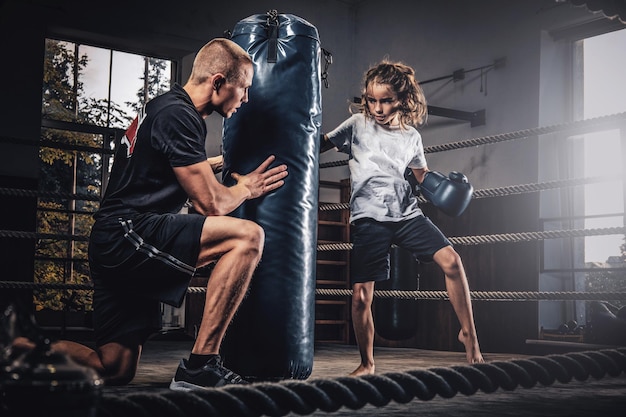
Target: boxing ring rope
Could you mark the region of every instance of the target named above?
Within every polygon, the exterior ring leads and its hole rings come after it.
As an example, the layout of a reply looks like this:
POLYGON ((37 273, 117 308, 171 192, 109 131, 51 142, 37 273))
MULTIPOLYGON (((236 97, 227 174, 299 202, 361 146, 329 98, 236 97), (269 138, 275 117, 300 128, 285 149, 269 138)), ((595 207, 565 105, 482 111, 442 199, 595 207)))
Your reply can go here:
MULTIPOLYGON (((425 153, 439 152, 495 143, 563 131, 574 131, 579 133, 617 125, 626 122, 626 112, 550 126, 520 130, 508 133, 499 134, 426 147, 425 153)), ((451 243, 461 245, 473 245, 493 243, 530 241, 535 240, 620 234, 626 234, 626 228, 622 227, 607 228, 541 231, 458 237, 449 237, 451 243)), ((617 180, 609 177, 591 177, 549 181, 544 183, 524 184, 479 190, 475 191, 472 198, 484 198, 543 191, 553 189, 617 180)), ((478 300, 499 300, 510 299, 533 300, 547 299, 551 300, 562 299, 584 300, 587 296, 594 300, 601 295, 605 300, 624 299, 624 294, 573 292, 481 292, 471 291, 472 298, 478 300)), ((99 197, 92 194, 74 194, 10 188, 0 188, 0 195, 31 197, 76 199, 98 201, 99 197)), ((48 234, 22 231, 0 230, 0 237, 31 239, 48 239, 88 241, 88 236, 60 234, 48 234)), ((60 289, 91 290, 90 285, 78 286, 67 284, 0 281, 0 288, 29 289, 60 289)), ((391 293, 376 291, 375 297, 396 297, 414 299, 447 299, 447 294, 443 291, 395 291, 391 293)), ((317 251, 331 251, 352 250, 352 244, 348 242, 337 242, 317 245, 317 251)), ((350 290, 338 289, 317 289, 316 294, 321 295, 342 296, 351 294, 350 290)), ((322 211, 349 209, 348 203, 323 203, 318 207, 322 211)), ((320 168, 347 165, 347 160, 320 164, 320 168)), ((426 202, 424 198, 420 196, 420 202, 426 202)), ((190 293, 198 290, 190 288, 190 293)))
MULTIPOLYGON (((578 237, 621 234, 626 234, 626 227, 610 227, 608 228, 574 229, 530 232, 523 232, 500 234, 480 235, 461 237, 450 237, 449 239, 452 243, 462 245, 472 245, 492 243, 505 243, 573 237, 578 237)), ((89 236, 43 233, 20 231, 4 230, 0 230, 0 237, 32 239, 53 239, 64 240, 89 241, 89 236)), ((352 243, 348 242, 317 244, 317 252, 331 251, 352 250, 352 243)))
POLYGON ((75 200, 96 201, 100 201, 100 197, 92 194, 81 194, 67 193, 51 192, 34 190, 30 190, 11 188, 0 188, 0 195, 6 195, 16 197, 27 197, 50 198, 54 198, 75 200))
MULTIPOLYGON (((598 177, 579 178, 556 180, 538 183, 523 184, 485 189, 475 190, 472 196, 473 199, 502 196, 535 192, 602 182, 618 181, 615 177, 597 176, 598 177)), ((28 197, 51 198, 67 199, 91 201, 100 201, 99 197, 92 194, 78 194, 51 192, 10 188, 0 188, 0 195, 4 195, 16 197, 28 197)), ((336 210, 349 209, 349 203, 323 203, 318 206, 321 211, 331 211, 336 210)), ((422 203, 428 201, 419 195, 419 199, 422 203)))
POLYGON ((169 391, 158 393, 134 393, 123 396, 106 394, 101 397, 97 416, 135 417, 140 409, 145 408, 149 416, 187 417, 196 416, 282 416, 292 411, 300 415, 307 415, 319 410, 332 413, 343 407, 358 410, 369 404, 382 408, 392 401, 404 404, 416 399, 427 401, 436 397, 451 398, 459 393, 468 396, 479 392, 492 393, 498 390, 512 391, 519 387, 529 389, 538 385, 549 386, 556 383, 567 384, 573 380, 585 381, 592 377, 597 380, 608 376, 617 377, 626 372, 626 348, 618 348, 512 360, 462 366, 440 367, 354 377, 349 376, 332 379, 316 379, 304 382, 291 380, 269 383, 256 383, 249 385, 231 385, 219 388, 186 392, 169 391))
MULTIPOLYGON (((475 190, 472 196, 472 199, 503 196, 536 192, 596 183, 601 182, 605 182, 618 181, 619 179, 613 177, 601 176, 596 177, 576 178, 559 180, 555 180, 539 183, 533 183, 491 188, 475 190)), ((318 207, 322 211, 331 211, 349 209, 349 203, 323 203, 318 207)), ((421 194, 418 198, 421 203, 428 202, 421 194)), ((3 193, 2 189, 0 189, 0 193, 3 193)))
MULTIPOLYGON (((521 130, 425 147, 424 153, 432 153, 491 144, 559 132, 573 132, 580 134, 606 127, 623 125, 626 121, 626 112, 561 124, 521 130)), ((491 243, 528 241, 560 238, 626 234, 626 227, 611 227, 613 228, 589 229, 559 230, 485 235, 447 238, 454 244, 463 245, 474 245, 491 243)), ((473 199, 521 194, 602 182, 617 181, 622 178, 598 177, 589 177, 548 181, 541 183, 525 184, 477 190, 471 195, 473 199)), ((489 292, 469 291, 473 300, 505 300, 517 299, 526 301, 547 300, 600 300, 603 294, 583 292, 489 292)), ((446 291, 388 291, 376 290, 373 296, 384 298, 398 297, 404 299, 448 299, 446 291)), ((348 242, 335 242, 318 245, 317 251, 331 251, 352 250, 352 244, 348 242)), ((353 292, 348 289, 317 289, 315 294, 327 296, 350 296, 353 292)), ((323 211, 333 211, 350 209, 349 203, 321 203, 319 209, 323 211)), ((320 164, 320 168, 327 168, 348 165, 347 159, 320 164)), ((612 294, 617 297, 610 300, 623 300, 625 294, 612 294)), ((422 203, 428 201, 420 194, 417 199, 422 203)))
MULTIPOLYGON (((540 301, 544 300, 557 301, 577 300, 581 301, 614 300, 626 300, 626 292, 603 292, 551 291, 470 291, 471 300, 484 301, 540 301)), ((92 291, 94 287, 90 284, 52 283, 42 283, 7 281, 0 281, 0 288, 19 290, 63 290, 92 291)), ((393 298, 409 300, 448 300, 447 291, 376 290, 374 296, 380 298, 393 298)), ((351 289, 345 289, 318 288, 315 295, 328 296, 349 296, 353 293, 351 289)), ((187 292, 191 294, 206 293, 206 287, 189 287, 187 292)))
MULTIPOLYGON (((478 301, 565 301, 571 300, 582 301, 593 301, 626 300, 626 292, 591 292, 569 291, 470 291, 471 300, 478 301)), ((378 298, 391 298, 409 300, 448 300, 449 298, 446 291, 435 291, 383 290, 374 290, 374 296, 378 298)), ((352 296, 352 290, 348 289, 317 289, 315 294, 325 296, 352 296)))
MULTIPOLYGON (((453 244, 468 245, 474 245, 501 242, 516 242, 569 237, 577 237, 619 234, 626 233, 626 227, 568 230, 513 233, 448 238, 453 244)), ((605 301, 614 300, 626 300, 626 293, 594 292, 558 292, 476 291, 470 291, 470 297, 474 300, 492 301, 499 300, 537 301, 542 300, 573 300, 584 301, 601 300, 605 301)), ((0 281, 0 288, 27 289, 33 290, 44 289, 93 290, 92 286, 88 284, 44 283, 5 281, 0 281)), ((374 296, 380 298, 387 298, 443 300, 448 299, 447 292, 443 291, 389 291, 375 290, 374 296)), ((29 239, 70 239, 84 241, 88 241, 88 237, 84 236, 53 234, 43 234, 31 232, 0 230, 0 237, 24 238, 29 239)), ((352 250, 352 245, 349 241, 317 245, 317 251, 323 251, 352 250)), ((316 295, 341 297, 352 295, 351 290, 345 289, 328 289, 316 288, 316 295)), ((190 287, 187 292, 194 293, 207 291, 204 287, 190 287)))
MULTIPOLYGON (((471 395, 479 391, 491 393, 499 389, 510 391, 520 387, 529 389, 539 385, 548 386, 557 382, 565 384, 573 380, 584 381, 590 378, 617 377, 626 372, 626 347, 546 356, 445 368, 433 368, 358 377, 342 377, 327 380, 264 382, 243 386, 231 386, 191 392, 168 391, 156 393, 135 393, 123 396, 104 393, 98 404, 97 416, 133 417, 143 412, 153 416, 258 416, 262 415, 281 416, 293 411, 302 415, 310 414, 317 410, 332 412, 344 407, 356 410, 368 404, 380 407, 392 402, 407 403, 415 398, 426 401, 438 396, 450 398, 458 394, 471 395)), ((438 152, 506 141, 562 131, 596 130, 600 127, 626 121, 626 113, 599 118, 460 141, 425 148, 426 153, 438 152)), ((502 242, 513 242, 626 233, 626 227, 567 230, 500 234, 448 238, 454 244, 473 245, 502 242)), ((582 300, 626 300, 626 293, 587 292, 469 291, 472 300, 499 301, 582 300)), ((475 191, 473 199, 534 192, 616 179, 596 177, 571 179, 480 190, 475 191)), ((92 285, 85 284, 0 281, 0 287, 21 290, 62 290, 93 291, 92 285)), ((377 290, 374 297, 429 300, 448 300, 447 291, 417 291, 377 290)), ((89 194, 67 194, 8 188, 0 188, 0 195, 88 200, 98 201, 99 197, 89 194)), ((88 236, 0 230, 0 237, 27 239, 50 239, 88 241, 88 236)), ((318 244, 317 251, 352 250, 351 243, 318 244)), ((316 294, 326 296, 349 296, 353 292, 348 289, 316 289, 316 294)), ((320 204, 320 211, 349 209, 346 203, 334 204, 320 204)), ((345 165, 348 161, 337 161, 320 165, 320 168, 345 165)), ((188 293, 206 293, 205 287, 188 287, 188 293)))
MULTIPOLYGON (((424 153, 433 153, 485 145, 526 138, 558 132, 569 132, 573 131, 579 134, 586 133, 597 130, 604 127, 616 126, 622 123, 626 122, 626 112, 615 114, 549 126, 525 129, 511 132, 457 141, 439 145, 433 145, 424 147, 424 153)), ((340 160, 320 164, 320 168, 325 168, 341 166, 348 164, 348 160, 340 160)))
MULTIPOLYGON (((448 238, 452 243, 462 245, 472 245, 492 243, 505 243, 528 241, 561 238, 622 234, 626 233, 626 227, 610 227, 608 228, 584 229, 554 230, 550 231, 526 232, 509 233, 503 234, 480 235, 461 237, 452 237, 448 238)), ((327 251, 352 250, 352 243, 346 242, 337 242, 317 245, 318 251, 327 251)))

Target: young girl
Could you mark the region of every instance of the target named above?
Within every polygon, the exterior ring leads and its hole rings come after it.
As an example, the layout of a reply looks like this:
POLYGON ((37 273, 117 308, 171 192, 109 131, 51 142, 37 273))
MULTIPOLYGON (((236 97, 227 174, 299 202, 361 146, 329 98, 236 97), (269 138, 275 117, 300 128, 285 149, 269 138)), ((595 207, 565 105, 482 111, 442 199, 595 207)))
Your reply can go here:
MULTIPOLYGON (((371 309, 376 281, 389 279, 389 252, 392 244, 410 250, 416 259, 423 262, 435 261, 444 272, 447 292, 461 326, 458 338, 465 348, 468 363, 484 363, 476 333, 467 278, 459 255, 439 229, 423 214, 404 174, 407 167, 411 169, 418 182, 424 187, 429 183, 449 180, 427 167, 421 137, 416 129, 426 121, 427 107, 423 92, 416 82, 413 69, 401 63, 384 61, 367 71, 360 104, 356 105, 357 112, 332 131, 322 137, 322 152, 333 147, 349 155, 349 166, 351 177, 350 221, 353 240, 352 259, 359 260, 352 263, 351 282, 353 290, 352 301, 352 320, 362 363, 350 374, 356 376, 375 373, 375 365, 373 353, 374 323, 371 309), (433 175, 427 183, 423 182, 429 175, 433 175)), ((445 200, 434 204, 447 204, 445 200)))

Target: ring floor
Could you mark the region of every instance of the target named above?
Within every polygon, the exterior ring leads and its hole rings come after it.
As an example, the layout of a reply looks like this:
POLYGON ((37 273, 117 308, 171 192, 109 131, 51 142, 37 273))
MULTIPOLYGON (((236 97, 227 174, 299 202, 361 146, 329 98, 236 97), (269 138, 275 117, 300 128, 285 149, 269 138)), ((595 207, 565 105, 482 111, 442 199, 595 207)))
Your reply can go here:
MULTIPOLYGON (((477 392, 471 395, 458 394, 451 398, 435 397, 427 402, 416 398, 405 404, 391 402, 381 408, 370 405, 354 410, 345 407, 330 413, 318 410, 309 416, 380 416, 496 416, 500 417, 511 416, 626 417, 626 376, 623 372, 619 377, 606 376, 597 380, 591 377, 584 381, 573 380, 565 384, 557 382, 548 386, 538 385, 528 389, 520 387, 511 391, 499 389, 492 393, 477 392)), ((167 388, 180 359, 187 356, 191 348, 192 341, 173 341, 149 340, 146 344, 137 375, 131 384, 123 387, 105 387, 104 396, 145 391, 156 393, 167 388)), ((459 365, 466 365, 464 353, 401 348, 376 348, 375 353, 378 374, 459 365)), ((331 379, 347 375, 358 363, 358 352, 356 346, 325 344, 315 347, 313 371, 308 381, 315 379, 331 379)), ((486 361, 505 361, 524 358, 529 355, 494 353, 484 353, 486 361)), ((289 417, 300 416, 295 413, 288 413, 289 417)))

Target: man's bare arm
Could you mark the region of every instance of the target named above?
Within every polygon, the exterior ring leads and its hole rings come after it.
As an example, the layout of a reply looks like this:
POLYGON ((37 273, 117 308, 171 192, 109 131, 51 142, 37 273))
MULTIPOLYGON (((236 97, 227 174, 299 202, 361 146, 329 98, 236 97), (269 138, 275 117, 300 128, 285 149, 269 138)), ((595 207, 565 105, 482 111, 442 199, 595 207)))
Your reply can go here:
POLYGON ((226 187, 218 181, 208 160, 188 166, 173 168, 178 180, 187 193, 190 201, 196 212, 205 215, 226 215, 234 210, 246 200, 259 197, 282 186, 287 175, 287 169, 286 164, 271 168, 269 167, 276 157, 270 156, 253 171, 245 175, 234 173, 230 174, 237 183, 230 187, 226 187))

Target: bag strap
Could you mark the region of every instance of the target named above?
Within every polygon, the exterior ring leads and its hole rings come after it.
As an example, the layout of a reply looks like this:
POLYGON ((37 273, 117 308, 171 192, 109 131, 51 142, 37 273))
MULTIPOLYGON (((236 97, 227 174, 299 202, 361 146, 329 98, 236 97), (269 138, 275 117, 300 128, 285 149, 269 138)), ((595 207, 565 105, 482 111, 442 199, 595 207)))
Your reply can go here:
POLYGON ((278 28, 279 24, 278 17, 278 11, 274 9, 267 12, 268 17, 266 22, 267 24, 269 33, 268 36, 269 43, 268 44, 268 48, 267 63, 276 63, 277 61, 278 28))

